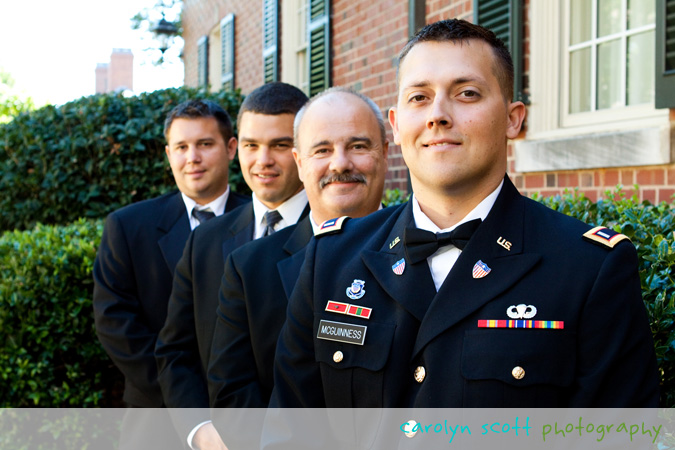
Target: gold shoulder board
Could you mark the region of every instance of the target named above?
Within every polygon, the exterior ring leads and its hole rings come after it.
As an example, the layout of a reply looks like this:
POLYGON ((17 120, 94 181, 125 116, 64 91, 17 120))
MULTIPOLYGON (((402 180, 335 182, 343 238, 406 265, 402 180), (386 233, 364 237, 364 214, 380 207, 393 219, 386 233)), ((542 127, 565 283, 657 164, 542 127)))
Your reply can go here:
POLYGON ((343 225, 350 216, 343 216, 341 217, 328 220, 322 223, 318 229, 315 234, 316 237, 322 236, 330 234, 336 234, 341 232, 343 225))
POLYGON ((616 244, 624 240, 629 240, 629 238, 623 234, 614 231, 602 226, 598 226, 584 233, 583 238, 591 242, 597 243, 610 248, 614 248, 616 244))

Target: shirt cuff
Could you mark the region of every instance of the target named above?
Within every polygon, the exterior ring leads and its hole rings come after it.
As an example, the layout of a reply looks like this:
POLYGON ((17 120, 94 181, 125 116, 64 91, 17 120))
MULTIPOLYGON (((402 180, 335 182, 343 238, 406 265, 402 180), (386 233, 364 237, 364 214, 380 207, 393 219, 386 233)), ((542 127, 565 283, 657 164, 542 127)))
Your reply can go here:
POLYGON ((199 450, 192 446, 193 445, 192 441, 197 431, 204 425, 213 422, 210 420, 208 420, 201 423, 194 427, 187 437, 187 443, 189 447, 193 450, 199 450))

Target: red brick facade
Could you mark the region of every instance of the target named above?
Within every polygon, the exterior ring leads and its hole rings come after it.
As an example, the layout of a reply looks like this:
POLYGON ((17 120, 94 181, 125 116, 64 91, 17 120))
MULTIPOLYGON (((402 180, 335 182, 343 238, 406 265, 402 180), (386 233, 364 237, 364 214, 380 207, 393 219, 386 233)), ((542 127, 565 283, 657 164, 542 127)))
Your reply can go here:
MULTIPOLYGON (((386 119, 388 109, 396 103, 396 56, 408 38, 408 1, 400 0, 331 0, 332 85, 349 86, 372 98, 381 107, 386 119)), ((247 1, 231 0, 186 0, 183 17, 185 45, 184 54, 186 85, 197 85, 197 59, 196 40, 209 32, 227 14, 233 11, 236 16, 235 29, 236 36, 235 74, 236 86, 246 94, 262 83, 262 0, 247 1)), ((619 183, 624 186, 623 191, 629 195, 636 193, 639 197, 653 202, 668 201, 675 192, 675 165, 528 173, 516 173, 514 148, 510 143, 508 155, 509 174, 523 194, 530 195, 536 192, 549 196, 576 187, 594 200, 603 196, 606 190, 613 190, 619 183)), ((473 21, 473 0, 426 0, 426 23, 456 17, 473 21)), ((386 187, 407 190, 407 172, 399 147, 392 145, 390 149, 389 170, 386 187)), ((529 0, 524 0, 524 15, 525 21, 523 46, 526 91, 529 69, 529 53, 530 31, 527 20, 529 0)), ((675 110, 670 110, 671 130, 675 130, 675 110)), ((527 121, 520 138, 527 139, 527 121)), ((280 17, 280 27, 283 31, 283 21, 280 17)))

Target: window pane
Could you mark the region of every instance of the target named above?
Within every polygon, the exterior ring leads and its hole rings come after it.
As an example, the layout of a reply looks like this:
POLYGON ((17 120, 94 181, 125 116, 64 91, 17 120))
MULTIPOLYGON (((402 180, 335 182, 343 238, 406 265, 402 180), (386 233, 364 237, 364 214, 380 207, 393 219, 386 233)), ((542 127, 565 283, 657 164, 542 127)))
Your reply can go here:
POLYGON ((591 65, 591 51, 589 47, 570 53, 570 90, 569 105, 570 113, 574 113, 590 111, 591 99, 591 85, 590 81, 591 65))
POLYGON ((632 36, 628 38, 628 58, 627 81, 627 103, 630 105, 646 103, 651 103, 654 98, 654 70, 655 64, 653 51, 645 51, 645 49, 653 49, 655 44, 654 41, 654 32, 650 31, 632 36))
POLYGON ((606 36, 615 33, 621 32, 623 28, 621 21, 622 13, 622 0, 598 0, 598 37, 606 36))
POLYGON ((578 43, 587 41, 591 39, 591 15, 592 17, 591 3, 587 0, 571 0, 570 33, 570 44, 573 45, 578 43))
POLYGON ((623 56, 621 53, 621 41, 617 39, 602 44, 598 46, 598 52, 597 73, 598 77, 597 84, 597 109, 605 109, 624 105, 622 99, 623 89, 621 82, 622 60, 623 56))
POLYGON ((655 0, 628 0, 628 11, 627 15, 628 21, 628 29, 632 29, 638 27, 655 23, 655 0))

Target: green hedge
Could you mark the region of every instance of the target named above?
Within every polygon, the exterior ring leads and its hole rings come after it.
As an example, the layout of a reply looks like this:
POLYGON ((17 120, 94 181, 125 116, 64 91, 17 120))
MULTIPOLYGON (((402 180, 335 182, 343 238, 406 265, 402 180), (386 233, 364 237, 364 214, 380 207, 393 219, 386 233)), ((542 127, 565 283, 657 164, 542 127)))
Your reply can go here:
MULTIPOLYGON (((235 120, 242 98, 238 92, 207 93, 201 90, 186 88, 178 88, 155 91, 128 98, 118 94, 104 94, 84 97, 58 107, 50 106, 21 114, 8 124, 0 124, 0 230, 29 229, 38 222, 46 224, 67 224, 81 217, 99 218, 116 209, 133 202, 159 195, 176 187, 164 152, 163 122, 169 110, 182 101, 192 98, 208 98, 220 104, 235 120)), ((247 192, 236 161, 231 170, 231 184, 236 191, 247 192)))
MULTIPOLYGON (((102 229, 102 220, 80 220, 67 226, 36 226, 34 230, 21 232, 5 232, 0 239, 0 407, 37 406, 45 407, 68 406, 109 406, 118 401, 121 387, 120 376, 96 339, 91 302, 93 285, 91 272, 102 229)), ((594 225, 604 225, 628 235, 637 248, 643 295, 653 333, 661 379, 662 391, 661 406, 675 407, 675 283, 671 275, 675 261, 675 205, 640 203, 634 198, 625 198, 620 191, 607 194, 608 199, 595 203, 579 193, 567 193, 562 196, 536 199, 550 207, 594 225)), ((387 197, 395 203, 401 200, 400 194, 392 193, 387 197)))
POLYGON ((114 397, 114 389, 120 389, 119 376, 96 338, 92 308, 92 269, 103 226, 103 221, 80 220, 68 226, 49 226, 37 225, 34 230, 6 232, 0 236, 0 407, 62 406, 83 407, 109 405, 114 397))
POLYGON ((646 201, 641 204, 635 196, 626 198, 620 187, 614 192, 605 192, 606 199, 594 203, 582 194, 576 192, 566 192, 564 195, 546 198, 535 196, 535 199, 552 208, 595 226, 605 226, 628 236, 636 247, 639 260, 639 270, 643 298, 648 314, 654 340, 661 381, 661 405, 668 407, 675 406, 675 284, 672 274, 675 263, 675 203, 654 205, 646 201))

